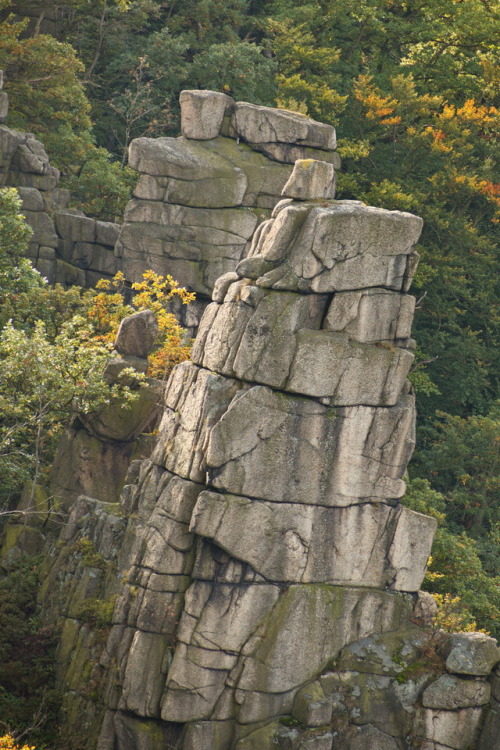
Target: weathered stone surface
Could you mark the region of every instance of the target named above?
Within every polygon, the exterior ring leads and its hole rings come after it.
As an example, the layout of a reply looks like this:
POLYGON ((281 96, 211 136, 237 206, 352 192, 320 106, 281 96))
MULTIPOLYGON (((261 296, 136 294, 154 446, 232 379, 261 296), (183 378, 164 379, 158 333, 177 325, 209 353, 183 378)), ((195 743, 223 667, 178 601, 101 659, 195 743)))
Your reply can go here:
POLYGON ((339 750, 400 750, 400 747, 395 739, 391 737, 386 733, 369 724, 355 728, 345 739, 339 746, 339 750))
POLYGON ((346 333, 357 341, 365 343, 373 343, 379 341, 392 341, 396 339, 405 340, 411 336, 411 329, 415 304, 415 297, 404 295, 384 289, 369 289, 361 291, 335 293, 323 325, 328 330, 346 333))
POLYGON ((222 303, 229 287, 233 283, 238 281, 239 279, 238 275, 234 271, 221 275, 223 276, 219 277, 215 283, 212 295, 212 298, 214 302, 222 303))
POLYGON ((255 212, 246 208, 226 208, 215 211, 207 209, 178 206, 152 201, 137 201, 131 201, 115 250, 117 255, 126 265, 131 278, 140 278, 143 272, 150 269, 163 274, 167 272, 183 284, 200 293, 210 295, 216 280, 222 274, 232 270, 244 253, 246 245, 260 218, 255 212))
POLYGON ((490 696, 490 685, 483 680, 473 680, 456 677, 455 675, 443 675, 426 688, 422 696, 422 705, 427 708, 444 709, 454 710, 455 709, 481 706, 489 702, 490 696))
POLYGON ((112 222, 96 221, 96 243, 114 248, 120 229, 120 225, 112 222))
POLYGON ((200 332, 192 354, 193 361, 223 374, 306 395, 331 399, 332 404, 341 406, 358 404, 393 405, 397 402, 414 356, 408 351, 391 345, 375 347, 353 341, 348 334, 319 330, 328 300, 327 295, 303 295, 259 289, 245 280, 229 285, 223 305, 210 307, 200 325, 200 332))
POLYGON ((158 333, 158 325, 155 314, 150 310, 144 310, 126 317, 120 323, 114 344, 114 348, 122 355, 132 355, 138 357, 147 358, 153 347, 158 333))
POLYGON ((342 671, 321 677, 321 683, 334 707, 334 714, 339 717, 348 713, 350 723, 355 726, 371 725, 388 735, 395 738, 407 737, 411 729, 415 711, 415 706, 428 679, 428 674, 413 678, 400 674, 399 678, 385 675, 371 674, 367 669, 365 673, 342 671), (336 678, 336 686, 332 678, 336 678))
POLYGON ((326 150, 333 150, 336 145, 335 130, 332 126, 314 121, 303 115, 285 110, 279 110, 237 101, 231 123, 236 133, 246 141, 252 143, 288 143, 314 147, 326 150))
POLYGON ((293 710, 293 716, 302 724, 309 727, 316 727, 328 725, 330 723, 332 712, 332 703, 326 697, 320 682, 316 681, 305 686, 299 690, 295 698, 293 710))
POLYGON ((0 125, 0 167, 3 167, 6 172, 9 168, 13 157, 19 146, 27 140, 28 135, 0 125))
MULTIPOLYGON (((413 446, 414 405, 405 378, 412 359, 410 333, 413 302, 403 296, 414 271, 420 220, 410 215, 369 208, 358 202, 326 201, 324 187, 291 192, 313 201, 278 200, 293 169, 263 156, 267 152, 289 159, 293 149, 310 149, 305 158, 325 153, 323 169, 331 176, 333 129, 297 115, 237 104, 231 128, 224 97, 188 92, 184 97, 185 132, 208 140, 140 139, 131 146, 132 164, 143 172, 113 254, 110 250, 116 228, 67 210, 59 216, 58 270, 83 273, 87 282, 113 270, 109 257, 126 266, 132 280, 149 266, 213 297, 191 362, 176 367, 165 390, 163 416, 152 458, 133 463, 126 477, 114 532, 103 503, 88 499, 76 501, 43 593, 67 591, 59 669, 69 692, 73 726, 81 709, 90 728, 100 725, 99 713, 107 709, 98 750, 155 750, 168 745, 180 750, 272 750, 398 750, 418 744, 447 745, 444 715, 459 711, 421 706, 422 693, 435 680, 429 670, 440 669, 438 653, 427 665, 428 634, 409 619, 424 570, 436 521, 397 504, 404 491, 403 477, 413 446), (81 618, 88 598, 114 605, 108 639, 81 618), (77 544, 87 537, 105 562, 88 573, 77 544), (219 102, 204 123, 189 123, 189 112, 219 102), (441 735, 429 735, 427 711, 435 712, 441 735), (95 664, 89 677, 86 656, 95 664)), ((125 413, 88 418, 86 425, 110 445, 134 435, 142 424, 125 413)), ((108 379, 135 356, 126 354, 110 363, 108 379)), ((40 259, 40 245, 34 242, 31 252, 40 259)), ((483 710, 471 704, 460 711, 483 710)))
POLYGON ((458 750, 476 750, 482 712, 481 708, 467 708, 453 711, 437 710, 423 708, 417 711, 413 730, 417 736, 458 750))
POLYGON ((58 238, 55 230, 53 221, 47 213, 38 210, 34 211, 24 209, 23 213, 28 223, 33 231, 33 236, 39 244, 55 248, 58 244, 58 238))
POLYGON ((176 367, 168 383, 164 401, 165 408, 159 430, 160 436, 153 458, 155 462, 185 478, 204 483, 206 462, 204 452, 211 429, 225 411, 232 398, 242 386, 238 381, 230 380, 194 366, 188 362, 176 367))
POLYGON ((52 212, 66 209, 70 203, 71 195, 69 190, 57 187, 48 192, 43 193, 44 211, 52 212))
POLYGON ((277 586, 258 585, 232 586, 195 582, 186 594, 185 606, 177 635, 181 645, 177 647, 162 702, 162 718, 171 721, 184 721, 186 716, 196 720, 210 717, 224 689, 225 683, 230 671, 236 664, 238 653, 255 629, 277 601, 280 591, 277 586))
POLYGON ((70 210, 65 210, 57 213, 55 218, 57 230, 60 236, 65 240, 93 243, 96 241, 96 221, 83 215, 79 212, 70 210))
POLYGON ((154 633, 146 633, 136 629, 128 656, 121 701, 121 707, 142 716, 153 716, 157 715, 164 685, 167 668, 166 657, 170 638, 154 633))
POLYGON ((7 93, 2 91, 0 94, 0 122, 4 122, 8 116, 8 112, 9 106, 8 97, 7 93))
POLYGON ((51 168, 52 171, 47 174, 37 174, 18 172, 13 168, 8 180, 9 184, 14 184, 18 187, 32 187, 42 191, 50 191, 57 187, 59 178, 59 174, 58 170, 51 168))
POLYGON ((457 633, 449 636, 443 650, 446 660, 446 667, 449 672, 458 674, 481 675, 488 675, 493 667, 500 661, 500 650, 495 639, 480 633, 457 633))
POLYGON ((418 591, 414 606, 414 620, 420 625, 429 627, 433 625, 434 619, 438 611, 438 607, 436 601, 430 593, 423 591, 418 591))
POLYGON ((242 671, 238 681, 238 687, 243 690, 276 693, 288 691, 314 679, 346 643, 369 634, 397 628, 404 611, 404 602, 395 596, 384 592, 324 585, 291 585, 280 598, 268 617, 258 629, 245 647, 242 671), (307 649, 302 648, 305 641, 310 645, 307 649))
MULTIPOLYGON (((332 506, 401 497, 405 487, 402 477, 407 460, 413 449, 413 399, 405 396, 397 407, 381 410, 361 406, 339 410, 325 407, 313 401, 277 393, 263 387, 256 386, 236 397, 211 431, 206 449, 206 464, 209 470, 209 484, 226 492, 278 502, 292 502, 332 506)), ((207 435, 203 430, 198 442, 207 435)))
POLYGON ((22 201, 22 211, 44 211, 44 203, 42 195, 39 190, 32 188, 22 187, 17 190, 22 201))
POLYGON ((217 721, 215 722, 194 722, 189 724, 186 728, 183 744, 184 750, 201 750, 201 748, 209 748, 212 750, 226 750, 230 745, 233 732, 233 722, 227 721, 217 721))
MULTIPOLYGON (((172 138, 158 154, 159 166, 150 168, 155 170, 156 177, 143 172, 133 195, 139 198, 205 208, 221 208, 242 205, 249 206, 274 207, 291 172, 291 167, 271 162, 261 155, 255 153, 245 144, 225 138, 201 142, 189 141, 183 138, 172 138), (190 165, 187 171, 177 167, 190 165), (156 174, 161 171, 168 174, 156 174)), ((146 144, 139 143, 136 149, 140 155, 143 149, 148 155, 156 142, 145 139, 146 144)))
POLYGON ((437 527, 437 520, 403 507, 395 530, 389 555, 395 574, 393 589, 405 591, 417 591, 421 585, 430 553, 435 531, 437 527))
POLYGON ((251 148, 264 154, 269 158, 279 162, 293 165, 298 160, 311 159, 318 159, 326 162, 332 164, 335 169, 339 170, 341 166, 341 159, 337 151, 326 151, 295 144, 272 142, 270 143, 250 143, 251 148))
POLYGON ((282 190, 282 196, 301 200, 324 199, 333 199, 335 194, 335 171, 332 164, 316 160, 311 159, 307 160, 296 160, 292 174, 282 190))
MULTIPOLYGON (((422 649, 428 645, 429 633, 407 625, 394 633, 383 633, 359 639, 347 646, 341 653, 338 660, 338 665, 341 675, 345 672, 387 676, 395 676, 402 675, 409 666, 418 661, 421 656, 422 649)), ((328 673, 320 677, 326 694, 333 691, 332 685, 338 684, 339 677, 338 673, 328 673)))
POLYGON ((218 204, 224 206, 240 204, 247 187, 247 181, 244 173, 214 151, 204 148, 201 144, 182 138, 165 137, 156 139, 140 138, 131 142, 129 154, 129 163, 132 168, 152 176, 165 177, 180 181, 211 181, 213 191, 225 191, 225 202, 218 204))
POLYGON ((409 351, 393 347, 371 347, 351 341, 347 335, 324 331, 313 331, 301 330, 297 335, 297 347, 286 385, 286 390, 329 400, 332 405, 349 406, 361 403, 377 406, 392 406, 396 404, 402 391, 414 357, 409 351))
POLYGON ((125 445, 103 442, 88 434, 85 430, 69 428, 61 440, 54 460, 51 484, 51 493, 58 497, 65 509, 69 508, 74 497, 81 495, 85 495, 109 502, 118 502, 128 467, 132 458, 142 456, 140 446, 130 443, 125 445))
POLYGON ((332 292, 380 286, 398 291, 403 289, 410 271, 408 260, 421 233, 422 219, 411 214, 368 207, 355 202, 339 201, 325 207, 307 203, 285 207, 276 217, 272 228, 259 247, 253 247, 250 253, 280 264, 257 280, 256 284, 269 288, 319 292, 332 292))
POLYGON ((140 389, 137 399, 127 405, 113 404, 104 407, 94 414, 80 415, 81 420, 90 434, 109 440, 126 441, 132 440, 142 433, 146 427, 153 419, 158 410, 161 393, 159 381, 148 379, 147 384, 140 389))
POLYGON ((226 112, 230 113, 234 105, 234 99, 222 93, 206 90, 185 90, 180 93, 179 99, 181 108, 181 126, 182 134, 187 138, 203 140, 212 139, 219 135, 223 119, 226 112))
POLYGON ((330 508, 261 502, 242 497, 203 492, 199 498, 192 517, 191 528, 197 534, 209 538, 232 555, 248 563, 267 580, 303 582, 324 582, 348 585, 356 583, 367 586, 382 587, 388 585, 405 590, 416 590, 422 581, 435 527, 425 515, 421 517, 420 537, 425 541, 427 552, 425 557, 417 562, 412 570, 413 581, 404 581, 405 587, 398 585, 401 575, 396 558, 399 554, 397 543, 392 540, 408 522, 408 509, 392 509, 382 504, 357 506, 346 508, 330 508), (246 534, 240 535, 243 527, 246 534))
POLYGON ((50 167, 49 158, 42 143, 29 134, 24 134, 25 138, 24 142, 20 144, 11 163, 23 172, 38 174, 50 174, 53 170, 59 174, 54 168, 50 167))
POLYGON ((480 736, 478 744, 478 750, 497 750, 500 746, 500 703, 497 701, 492 701, 485 720, 480 736))

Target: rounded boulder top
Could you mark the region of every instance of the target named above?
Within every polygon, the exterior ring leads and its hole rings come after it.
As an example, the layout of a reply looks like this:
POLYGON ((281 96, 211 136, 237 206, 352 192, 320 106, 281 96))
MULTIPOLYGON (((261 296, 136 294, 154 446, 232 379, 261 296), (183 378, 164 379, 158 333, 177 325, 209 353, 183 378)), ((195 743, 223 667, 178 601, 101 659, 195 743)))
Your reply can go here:
POLYGON ((153 347, 158 333, 158 325, 154 313, 150 310, 145 310, 133 314, 123 319, 120 324, 114 344, 115 350, 122 355, 130 355, 143 358, 147 358, 153 347))

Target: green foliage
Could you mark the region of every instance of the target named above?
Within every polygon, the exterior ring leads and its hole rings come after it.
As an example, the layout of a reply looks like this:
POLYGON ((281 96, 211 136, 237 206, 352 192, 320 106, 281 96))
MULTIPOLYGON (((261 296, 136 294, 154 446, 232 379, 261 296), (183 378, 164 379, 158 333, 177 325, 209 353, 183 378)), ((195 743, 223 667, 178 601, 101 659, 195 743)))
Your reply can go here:
POLYGON ((21 201, 15 188, 0 188, 0 195, 0 272, 4 274, 15 266, 27 251, 29 241, 33 232, 20 213, 21 201))
POLYGON ((57 714, 61 698, 55 690, 55 649, 57 642, 57 631, 52 627, 43 625, 38 618, 36 600, 38 558, 26 557, 14 566, 0 578, 0 735, 5 731, 17 733, 29 727, 35 727, 29 739, 36 742, 53 740, 57 725, 57 714))
POLYGON ((463 530, 459 530, 452 517, 455 511, 453 495, 448 495, 434 490, 427 479, 415 478, 408 483, 408 489, 403 501, 405 505, 418 512, 425 513, 437 519, 438 527, 427 574, 424 580, 423 589, 437 595, 443 608, 441 615, 441 625, 454 622, 456 627, 461 623, 460 629, 465 629, 473 623, 498 638, 500 634, 500 578, 498 570, 498 527, 494 527, 497 535, 496 542, 492 539, 492 551, 491 560, 495 559, 497 567, 487 565, 482 544, 472 538, 463 530))
POLYGON ((274 101, 276 63, 254 39, 248 28, 247 3, 243 0, 204 0, 200 2, 173 2, 168 5, 152 0, 135 0, 124 11, 109 4, 97 4, 92 8, 80 6, 64 31, 75 47, 86 68, 85 76, 92 95, 92 115, 96 123, 95 131, 100 144, 111 150, 122 159, 131 138, 143 135, 177 135, 179 123, 178 95, 183 88, 211 88, 232 93, 238 98, 272 105, 274 101))
POLYGON ((78 173, 70 176, 62 183, 72 192, 72 204, 87 214, 105 221, 121 221, 125 205, 130 198, 133 189, 137 181, 137 174, 128 167, 121 167, 117 161, 111 161, 109 153, 101 148, 93 148, 88 158, 79 168, 78 173))
POLYGON ((249 100, 257 104, 272 104, 275 96, 275 85, 274 81, 275 65, 273 61, 263 56, 261 48, 254 44, 243 42, 229 42, 220 44, 214 44, 194 57, 188 75, 188 82, 194 88, 205 88, 222 91, 231 95, 238 99, 249 100))
POLYGON ((76 617, 100 630, 104 630, 112 625, 112 618, 116 602, 116 596, 108 600, 96 598, 88 598, 83 601, 76 613, 76 617))
MULTIPOLYGON (((130 387, 116 383, 110 386, 103 376, 109 356, 110 348, 95 340, 91 328, 83 317, 76 316, 62 325, 60 331, 51 342, 43 321, 37 321, 32 332, 16 329, 9 321, 0 334, 0 409, 2 413, 2 423, 0 427, 0 464, 7 483, 0 490, 0 497, 6 492, 10 495, 17 476, 27 478, 33 471, 36 482, 41 468, 49 463, 59 435, 72 412, 91 413, 104 405, 120 400, 125 404, 137 397, 130 387)), ((129 378, 131 374, 127 367, 123 377, 129 378)))
POLYGON ((460 607, 464 614, 474 620, 480 628, 487 631, 496 638, 500 638, 500 577, 492 577, 485 572, 479 556, 477 543, 463 532, 458 536, 441 527, 437 532, 432 553, 432 560, 425 581, 425 589, 433 593, 460 598, 460 607))
POLYGON ((82 537, 73 544, 74 551, 81 555, 82 562, 87 566, 97 568, 103 570, 107 567, 107 563, 100 553, 97 552, 93 543, 88 537, 82 537))
MULTIPOLYGON (((78 290, 63 291, 61 287, 51 289, 32 268, 28 261, 20 257, 25 250, 30 231, 19 211, 19 200, 14 189, 1 189, 0 194, 0 298, 2 305, 0 340, 0 409, 2 416, 0 427, 0 469, 3 481, 0 490, 2 504, 18 491, 25 480, 32 476, 37 482, 42 468, 49 464, 61 429, 74 409, 87 414, 117 400, 123 400, 124 405, 136 398, 136 391, 119 381, 110 386, 103 376, 111 347, 95 337, 92 326, 82 314, 89 307, 92 293, 85 296, 78 290)), ((135 374, 131 386, 136 388, 141 378, 135 374)), ((130 385, 130 373, 124 371, 124 376, 130 385)))
POLYGON ((411 377, 420 392, 420 420, 431 418, 437 409, 466 416, 472 412, 484 413, 498 390, 498 256, 498 186, 495 182, 499 117, 498 108, 498 71, 493 61, 499 33, 499 16, 491 5, 474 0, 470 4, 441 0, 414 5, 372 0, 305 0, 297 4, 291 0, 276 0, 266 4, 260 24, 278 61, 279 102, 338 125, 344 168, 338 182, 338 197, 358 199, 387 208, 414 212, 424 217, 424 230, 419 248, 422 258, 414 286, 417 296, 426 295, 417 313, 415 336, 421 348, 420 361, 429 361, 425 371, 421 366, 411 377), (318 86, 329 89, 324 107, 317 96, 318 86))
POLYGON ((500 575, 500 564, 494 550, 500 523, 500 479, 498 470, 500 451, 500 417, 499 402, 492 406, 488 415, 464 418, 438 412, 438 420, 422 429, 424 441, 416 460, 415 470, 422 476, 428 476, 434 485, 446 498, 446 514, 448 527, 453 531, 460 532, 465 531, 478 541, 478 549, 486 567, 493 575, 500 575))
POLYGON ((433 489, 427 479, 415 478, 408 482, 407 489, 404 498, 404 505, 417 512, 426 514, 431 516, 437 520, 441 525, 445 520, 446 500, 442 494, 433 489))
MULTIPOLYGON (((11 127, 32 132, 44 143, 53 165, 60 169, 64 177, 69 177, 67 186, 75 192, 75 199, 92 215, 105 220, 113 220, 122 214, 135 180, 130 170, 121 170, 119 164, 110 160, 110 154, 103 149, 96 147, 92 133, 90 115, 91 106, 86 94, 82 78, 84 67, 71 45, 44 34, 26 35, 26 21, 16 22, 8 14, 0 26, 0 68, 4 70, 6 77, 5 89, 9 96, 9 113, 7 123, 11 127)), ((0 0, 0 9, 6 13, 12 4, 11 0, 0 0)))

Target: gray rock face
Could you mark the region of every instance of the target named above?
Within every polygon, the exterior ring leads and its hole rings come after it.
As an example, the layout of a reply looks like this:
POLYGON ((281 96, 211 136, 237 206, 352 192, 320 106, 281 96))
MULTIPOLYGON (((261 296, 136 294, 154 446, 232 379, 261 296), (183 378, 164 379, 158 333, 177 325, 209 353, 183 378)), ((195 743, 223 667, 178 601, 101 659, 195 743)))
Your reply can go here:
POLYGON ((422 579, 430 549, 435 526, 427 517, 406 510, 388 508, 385 504, 352 506, 347 508, 330 508, 282 503, 256 502, 248 498, 212 492, 202 492, 193 512, 190 528, 197 534, 213 541, 230 555, 247 563, 266 580, 302 582, 324 582, 343 585, 357 584, 379 588, 393 585, 394 571, 397 567, 394 558, 399 552, 397 540, 412 521, 420 523, 418 531, 423 549, 420 559, 420 569, 412 568, 413 581, 396 580, 400 589, 413 591, 422 579), (245 536, 241 536, 241 528, 245 528, 245 536))
MULTIPOLYGON (((222 275, 214 290, 215 302, 207 308, 191 361, 176 367, 167 386, 157 445, 134 491, 123 501, 142 518, 140 529, 130 529, 129 583, 122 589, 107 650, 118 666, 108 679, 116 684, 110 709, 169 723, 190 725, 180 746, 185 750, 198 741, 217 742, 214 748, 265 747, 294 740, 294 747, 331 748, 334 729, 313 733, 333 721, 335 698, 326 695, 318 677, 347 644, 403 627, 411 611, 401 592, 417 592, 423 577, 436 522, 397 504, 404 491, 403 475, 414 445, 414 402, 404 381, 413 356, 406 347, 413 308, 401 293, 377 287, 378 271, 372 268, 357 292, 339 292, 330 284, 321 293, 309 284, 305 259, 324 220, 322 266, 331 270, 340 256, 334 233, 344 242, 344 206, 333 203, 318 211, 318 204, 287 202, 255 233, 252 253, 237 271, 222 275), (257 267, 265 273, 292 258, 298 282, 290 289, 277 290, 250 277, 257 267), (285 729, 268 722, 274 717, 293 712, 307 729, 285 729)), ((349 203, 347 214, 355 214, 358 236, 353 241, 353 257, 407 256, 416 241, 420 220, 349 203)), ((193 217, 196 210, 216 229, 221 213, 140 199, 130 205, 128 216, 160 227, 169 213, 193 217)), ((133 152, 143 167, 176 177, 169 156, 163 166, 149 157, 150 143, 136 143, 133 152)), ((394 741, 372 725, 352 730, 352 742, 394 741)), ((225 208, 225 230, 241 208, 225 208)), ((167 139, 161 148, 178 150, 180 142, 167 139)), ((417 686, 406 692, 416 700, 417 686)))
POLYGON ((9 106, 8 97, 6 92, 0 91, 0 122, 4 122, 7 119, 9 106))
MULTIPOLYGON (((71 587, 60 666, 62 684, 72 696, 73 717, 82 712, 96 739, 91 750, 275 750, 401 750, 405 747, 471 750, 478 739, 489 696, 485 677, 499 653, 491 638, 450 637, 445 675, 433 631, 418 626, 418 595, 437 522, 402 505, 405 470, 414 446, 414 398, 406 378, 412 362, 411 322, 415 301, 406 295, 414 268, 421 220, 413 215, 367 207, 356 201, 303 200, 313 188, 305 183, 290 192, 301 197, 279 200, 292 168, 269 160, 256 149, 287 153, 289 148, 332 149, 334 130, 294 114, 237 102, 229 124, 226 99, 206 92, 185 92, 183 105, 184 131, 190 138, 139 139, 131 147, 131 163, 143 173, 115 250, 138 273, 142 262, 189 274, 189 285, 212 294, 190 361, 176 366, 165 389, 156 446, 150 457, 132 465, 120 501, 121 536, 114 538, 116 576, 75 579, 61 570, 85 531, 104 552, 108 509, 80 501, 67 526, 49 579, 53 588, 71 587), (92 627, 82 621, 80 595, 97 597, 116 603, 105 634, 94 638, 92 627), (84 642, 92 650, 96 668, 89 677, 86 658, 67 663, 84 642), (210 138, 217 128, 231 136, 210 138), (193 113, 208 112, 201 125, 193 113)), ((68 211, 58 219, 77 244, 83 254, 98 237, 99 227, 68 211)), ((104 413, 87 427, 111 443, 140 420, 107 420, 104 413)), ((136 355, 146 335, 130 347, 136 355)), ((491 721, 482 734, 491 736, 491 721)))
POLYGON ((311 120, 306 116, 284 110, 279 110, 238 101, 235 105, 231 123, 236 133, 249 143, 274 143, 297 144, 325 150, 333 150, 336 145, 335 129, 331 126, 311 120))
POLYGON ((280 211, 266 235, 254 239, 249 255, 276 263, 275 268, 256 278, 257 285, 268 288, 295 291, 321 293, 380 287, 401 291, 407 290, 416 266, 412 255, 422 227, 422 219, 409 214, 363 206, 356 202, 342 201, 322 207, 315 204, 291 204, 280 211))
POLYGON ((444 675, 427 687, 422 696, 422 703, 424 707, 436 709, 447 709, 452 710, 462 708, 476 707, 484 705, 488 703, 490 698, 490 685, 483 680, 472 680, 462 679, 454 675, 444 675))
POLYGON ((368 346, 353 340, 347 332, 335 332, 320 328, 330 299, 325 295, 304 295, 273 291, 254 285, 245 279, 229 286, 222 305, 214 303, 208 308, 200 326, 199 336, 192 353, 193 361, 222 374, 260 383, 295 393, 327 399, 332 405, 347 406, 361 403, 377 406, 395 405, 413 360, 413 353, 384 340, 378 346, 368 346))
POLYGON ((294 502, 332 506, 346 506, 371 500, 376 502, 399 497, 404 493, 405 485, 401 478, 407 461, 413 449, 413 399, 407 396, 396 408, 378 411, 370 407, 335 410, 312 401, 279 394, 267 388, 254 387, 235 398, 212 431, 207 445, 206 462, 210 484, 224 491, 279 502, 294 502))
POLYGON ((296 160, 292 174, 283 189, 282 195, 287 198, 293 198, 301 200, 324 199, 333 199, 335 192, 335 173, 333 165, 323 162, 312 160, 296 160))
POLYGON ((226 111, 231 112, 234 103, 231 97, 221 93, 204 90, 185 90, 180 93, 181 117, 181 129, 184 136, 191 139, 208 140, 215 138, 219 135, 223 119, 226 111))
POLYGON ((122 355, 130 355, 142 358, 147 358, 153 348, 158 332, 158 324, 154 313, 150 310, 147 310, 135 313, 123 319, 120 324, 113 347, 122 355))
POLYGON ((444 651, 446 659, 446 667, 449 672, 458 674, 481 675, 488 675, 493 667, 500 661, 500 650, 495 639, 480 633, 462 633, 449 636, 444 651))
POLYGON ((456 748, 460 750, 474 750, 477 746, 482 712, 481 708, 466 708, 455 711, 449 711, 430 709, 421 709, 417 714, 415 728, 417 736, 430 742, 434 742, 437 747, 444 746, 448 748, 456 748))
MULTIPOLYGON (((86 217, 82 212, 66 209, 70 199, 69 191, 58 189, 59 171, 51 166, 44 146, 31 134, 0 127, 0 184, 12 185, 16 187, 22 200, 23 213, 33 232, 28 255, 33 264, 50 283, 77 284, 85 287, 94 285, 100 278, 113 276, 119 268, 114 253, 114 247, 118 234, 118 225, 108 222, 102 222, 86 217)), ((0 110, 2 105, 2 97, 7 95, 0 92, 0 110)))
POLYGON ((339 158, 335 151, 335 133, 332 127, 291 112, 237 102, 219 92, 191 90, 180 93, 182 138, 137 139, 130 144, 129 163, 141 175, 132 201, 126 211, 124 225, 116 246, 116 254, 129 280, 137 280, 145 269, 152 268, 159 273, 170 273, 183 285, 197 292, 206 303, 219 277, 234 270, 236 264, 246 256, 256 227, 268 219, 292 173, 292 166, 298 158, 307 160, 304 165, 314 162, 314 167, 300 170, 291 194, 300 198, 313 197, 332 198, 334 189, 334 169, 339 167, 339 158))

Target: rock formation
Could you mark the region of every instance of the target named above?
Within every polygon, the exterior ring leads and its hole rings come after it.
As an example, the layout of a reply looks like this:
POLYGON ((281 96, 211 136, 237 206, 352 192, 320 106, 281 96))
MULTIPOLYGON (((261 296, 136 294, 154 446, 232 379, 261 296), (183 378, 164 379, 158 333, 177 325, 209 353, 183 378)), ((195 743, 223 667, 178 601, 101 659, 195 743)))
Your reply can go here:
MULTIPOLYGON (((151 402, 131 416, 115 410, 76 421, 61 444, 53 473, 53 490, 70 514, 58 538, 47 536, 40 601, 45 619, 61 627, 57 677, 64 696, 61 718, 65 748, 80 750, 497 750, 500 728, 500 651, 494 640, 482 634, 447 634, 432 629, 433 599, 420 590, 436 522, 403 506, 404 474, 414 446, 414 398, 406 378, 413 360, 411 328, 415 300, 407 294, 418 258, 414 250, 423 223, 418 217, 334 199, 334 129, 292 113, 243 103, 213 92, 190 91, 182 93, 182 137, 135 140, 129 158, 141 176, 114 251, 110 251, 118 229, 65 209, 66 201, 40 142, 0 126, 2 183, 20 185, 26 213, 35 231, 32 253, 51 278, 84 283, 122 267, 131 280, 147 268, 170 273, 202 296, 189 324, 195 326, 206 295, 214 297, 205 312, 190 361, 176 367, 168 384, 155 449, 149 458, 130 459, 146 455, 136 443, 151 402)), ((141 370, 154 335, 147 313, 124 321, 109 368, 109 378, 130 364, 141 370)), ((46 502, 35 494, 41 519, 32 544, 39 547, 42 526, 54 524, 46 502)))
MULTIPOLYGON (((28 252, 28 256, 40 273, 52 283, 58 282, 66 285, 77 284, 84 287, 92 287, 99 279, 112 277, 118 269, 118 263, 114 253, 114 246, 118 237, 119 225, 114 223, 99 221, 85 216, 83 212, 67 208, 70 198, 69 191, 58 188, 59 171, 50 165, 49 158, 42 143, 29 133, 25 133, 0 125, 0 186, 12 186, 17 188, 22 202, 22 211, 33 232, 28 252)), ((5 92, 0 91, 0 123, 5 121, 8 111, 8 98, 5 92)))
POLYGON ((56 548, 41 597, 46 613, 61 613, 60 681, 66 696, 67 746, 107 750, 272 750, 444 750, 491 750, 498 722, 498 677, 487 678, 500 656, 495 640, 481 634, 442 635, 429 628, 429 597, 419 592, 436 522, 403 506, 404 473, 413 448, 414 399, 405 380, 413 358, 410 331, 414 300, 406 294, 416 263, 415 245, 422 225, 418 216, 368 207, 356 201, 324 200, 332 173, 320 164, 304 178, 311 165, 298 162, 286 194, 300 194, 302 200, 283 199, 254 235, 249 255, 216 282, 213 302, 206 310, 190 362, 176 366, 167 387, 157 443, 150 459, 132 464, 119 508, 84 497, 77 501, 56 548), (107 611, 109 631, 104 642, 99 625, 107 611), (82 552, 90 543, 99 565, 82 552))
POLYGON ((231 97, 212 91, 183 91, 180 98, 182 136, 177 138, 139 138, 132 142, 129 151, 129 165, 140 173, 140 179, 124 215, 124 221, 115 249, 119 264, 128 279, 135 280, 149 267, 161 274, 168 272, 182 284, 197 293, 198 302, 177 313, 187 315, 181 322, 195 330, 218 277, 234 269, 236 263, 246 256, 257 225, 269 218, 292 172, 295 160, 310 158, 329 162, 324 166, 331 174, 340 161, 334 149, 336 144, 334 128, 295 113, 234 101, 231 97))

